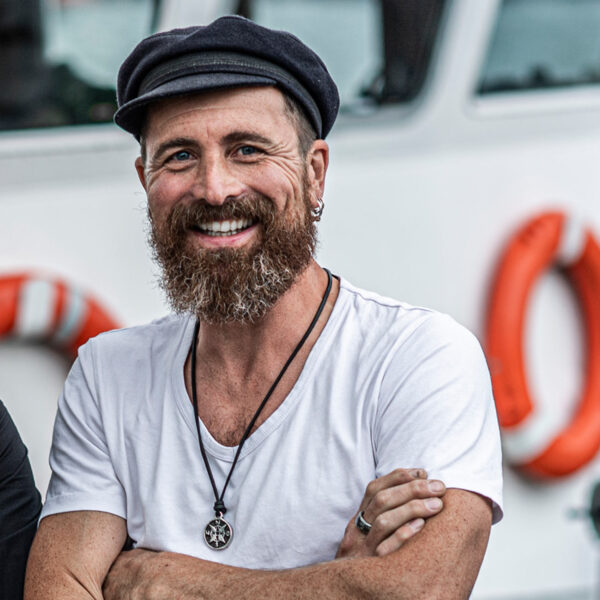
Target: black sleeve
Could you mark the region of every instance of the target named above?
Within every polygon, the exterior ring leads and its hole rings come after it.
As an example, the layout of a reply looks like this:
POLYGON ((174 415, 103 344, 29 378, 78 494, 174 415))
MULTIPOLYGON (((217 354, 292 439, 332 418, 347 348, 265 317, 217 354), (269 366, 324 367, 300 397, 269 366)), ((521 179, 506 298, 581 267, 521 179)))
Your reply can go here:
POLYGON ((0 400, 0 599, 5 600, 22 600, 25 568, 29 550, 37 526, 37 522, 41 509, 41 499, 35 485, 26 449, 11 418, 2 402, 0 400))

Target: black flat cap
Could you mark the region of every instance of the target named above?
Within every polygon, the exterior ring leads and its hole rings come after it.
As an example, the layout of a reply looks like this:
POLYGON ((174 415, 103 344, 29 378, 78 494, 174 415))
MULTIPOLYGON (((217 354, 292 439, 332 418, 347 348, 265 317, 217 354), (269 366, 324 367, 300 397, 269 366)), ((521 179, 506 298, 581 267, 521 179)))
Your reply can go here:
POLYGON ((217 89, 258 85, 275 85, 295 99, 304 110, 320 138, 325 138, 333 125, 339 109, 339 97, 337 88, 321 59, 295 36, 287 32, 268 29, 242 17, 225 15, 207 26, 198 26, 157 33, 141 41, 122 64, 117 80, 117 99, 119 108, 113 119, 121 127, 139 138, 148 104, 162 99, 217 89))

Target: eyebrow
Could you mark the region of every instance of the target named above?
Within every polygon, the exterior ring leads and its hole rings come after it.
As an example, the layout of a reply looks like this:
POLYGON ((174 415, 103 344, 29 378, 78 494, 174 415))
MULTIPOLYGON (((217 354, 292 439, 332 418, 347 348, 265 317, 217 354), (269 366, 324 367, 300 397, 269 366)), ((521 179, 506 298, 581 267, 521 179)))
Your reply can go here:
POLYGON ((189 147, 192 146, 198 146, 195 140, 191 138, 183 137, 178 137, 176 138, 170 139, 160 144, 155 152, 152 157, 153 160, 159 159, 164 153, 173 148, 185 146, 189 147))
POLYGON ((227 144, 235 143, 240 142, 252 142, 259 143, 265 145, 272 145, 273 141, 270 139, 254 132, 248 131, 235 131, 223 137, 223 141, 227 144))

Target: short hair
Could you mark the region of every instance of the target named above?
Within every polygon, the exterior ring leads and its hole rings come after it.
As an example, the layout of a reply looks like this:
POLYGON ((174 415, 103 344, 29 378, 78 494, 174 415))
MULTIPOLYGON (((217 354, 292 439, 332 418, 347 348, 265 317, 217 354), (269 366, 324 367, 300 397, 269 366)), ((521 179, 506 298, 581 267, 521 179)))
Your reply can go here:
POLYGON ((315 129, 305 112, 296 100, 288 94, 283 92, 285 111, 292 121, 296 128, 298 139, 298 143, 300 155, 305 158, 313 143, 317 139, 317 135, 315 129))
MULTIPOLYGON (((317 134, 314 127, 297 101, 287 93, 282 91, 285 113, 289 118, 295 127, 297 132, 299 153, 305 159, 313 143, 317 138, 317 134)), ((140 147, 140 155, 143 163, 145 164, 147 158, 145 141, 147 120, 145 119, 142 126, 139 139, 140 147)))

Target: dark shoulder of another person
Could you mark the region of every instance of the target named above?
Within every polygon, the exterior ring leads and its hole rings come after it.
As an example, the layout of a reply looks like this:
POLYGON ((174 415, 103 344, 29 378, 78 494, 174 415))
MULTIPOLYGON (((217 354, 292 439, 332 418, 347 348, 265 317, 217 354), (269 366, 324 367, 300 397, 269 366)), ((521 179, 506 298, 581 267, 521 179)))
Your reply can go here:
POLYGON ((4 404, 0 400, 0 599, 5 600, 21 600, 23 593, 23 586, 26 563, 29 551, 37 526, 37 522, 41 509, 41 499, 35 484, 26 448, 4 404))

